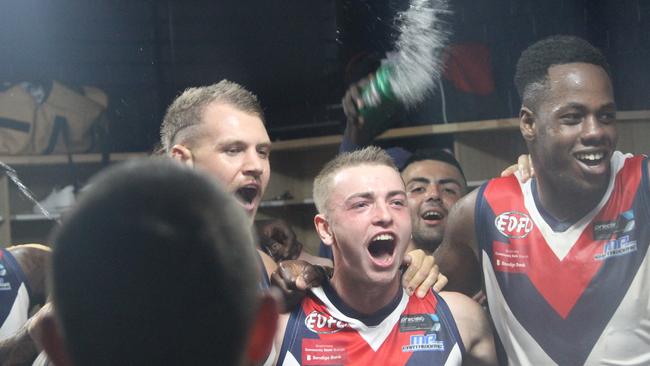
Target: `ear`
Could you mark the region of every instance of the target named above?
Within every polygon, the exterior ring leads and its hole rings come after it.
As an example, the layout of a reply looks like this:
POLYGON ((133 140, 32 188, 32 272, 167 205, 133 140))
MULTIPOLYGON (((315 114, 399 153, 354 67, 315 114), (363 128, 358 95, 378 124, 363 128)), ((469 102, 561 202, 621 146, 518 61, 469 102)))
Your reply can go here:
POLYGON ((191 150, 187 146, 179 144, 175 144, 170 151, 170 156, 174 159, 186 164, 193 166, 193 155, 191 150))
POLYGON ((271 352, 275 334, 277 329, 279 304, 278 299, 274 296, 272 292, 268 291, 261 295, 261 299, 259 307, 249 335, 246 353, 248 360, 251 364, 261 365, 267 358, 271 352))
POLYGON ((39 326, 41 330, 37 344, 39 342, 51 362, 58 366, 71 366, 73 365, 67 351, 67 349, 57 322, 53 314, 48 314, 38 321, 40 321, 39 326))
POLYGON ((332 245, 334 240, 333 234, 332 234, 330 225, 326 218, 323 214, 317 214, 314 218, 314 223, 318 234, 323 244, 328 245, 332 245))
POLYGON ((526 141, 531 141, 535 139, 536 135, 535 124, 535 120, 534 113, 527 107, 522 105, 519 116, 520 124, 520 128, 522 135, 526 141))

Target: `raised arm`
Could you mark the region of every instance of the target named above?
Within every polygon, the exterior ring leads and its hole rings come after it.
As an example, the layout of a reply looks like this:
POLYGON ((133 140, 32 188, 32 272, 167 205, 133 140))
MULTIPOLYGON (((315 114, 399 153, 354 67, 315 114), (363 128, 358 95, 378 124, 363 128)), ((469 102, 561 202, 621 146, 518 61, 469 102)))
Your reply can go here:
POLYGON ((448 283, 444 290, 460 292, 468 296, 473 296, 481 290, 481 274, 477 256, 477 248, 474 223, 474 214, 477 195, 477 189, 462 198, 453 206, 447 219, 447 225, 445 229, 444 239, 440 247, 433 253, 440 268, 440 272, 447 276, 448 283))

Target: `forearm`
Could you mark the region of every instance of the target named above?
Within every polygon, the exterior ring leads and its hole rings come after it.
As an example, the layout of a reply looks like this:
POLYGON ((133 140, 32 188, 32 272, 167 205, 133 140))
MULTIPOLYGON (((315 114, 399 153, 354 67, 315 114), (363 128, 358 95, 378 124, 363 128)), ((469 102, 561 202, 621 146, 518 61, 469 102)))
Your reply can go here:
POLYGON ((0 342, 0 366, 10 366, 31 365, 38 355, 38 350, 28 332, 28 327, 26 323, 15 335, 0 342))
POLYGON ((445 291, 454 291, 459 292, 471 297, 481 290, 481 276, 479 263, 474 252, 468 246, 462 245, 442 245, 433 253, 439 266, 440 272, 444 274, 448 279, 448 283, 445 287, 445 291))

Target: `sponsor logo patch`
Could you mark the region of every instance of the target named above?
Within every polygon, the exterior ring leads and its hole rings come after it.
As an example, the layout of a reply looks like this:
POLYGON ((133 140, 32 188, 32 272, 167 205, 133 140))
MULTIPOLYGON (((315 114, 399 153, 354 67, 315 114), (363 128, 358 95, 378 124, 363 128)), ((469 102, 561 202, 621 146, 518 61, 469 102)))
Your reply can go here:
POLYGON ((607 241, 604 245, 602 253, 596 255, 593 257, 597 260, 604 260, 608 258, 613 257, 629 254, 637 250, 637 242, 634 240, 630 240, 630 235, 625 235, 619 238, 607 241))
POLYGON ((302 339, 302 360, 301 365, 342 365, 347 363, 347 354, 345 348, 341 343, 329 342, 318 339, 302 339))
POLYGON ((533 222, 527 214, 516 211, 508 211, 497 216, 494 223, 496 228, 501 234, 509 238, 524 238, 533 230, 533 222))
POLYGON ((635 226, 635 220, 633 210, 628 210, 628 211, 621 213, 616 221, 594 222, 593 231, 594 240, 607 240, 611 239, 613 235, 619 236, 634 230, 635 226))
POLYGON ((400 317, 399 326, 400 332, 405 332, 418 331, 423 330, 429 332, 435 331, 439 331, 441 327, 440 325, 438 316, 435 314, 410 314, 408 315, 404 315, 400 317))
POLYGON ((6 281, 2 278, 0 278, 0 291, 8 291, 12 290, 12 287, 10 282, 4 282, 6 281))
POLYGON ((338 332, 347 327, 348 323, 339 320, 335 318, 328 314, 323 313, 313 310, 305 319, 305 326, 311 331, 318 334, 329 334, 338 332))
POLYGON ((616 230, 617 226, 617 221, 609 221, 607 222, 595 222, 593 230, 594 232, 594 240, 605 240, 609 239, 613 235, 616 230))
POLYGON ((445 349, 443 341, 437 340, 437 336, 434 332, 433 334, 418 335, 414 335, 410 336, 410 340, 409 345, 402 346, 402 352, 434 351, 444 351, 445 349))

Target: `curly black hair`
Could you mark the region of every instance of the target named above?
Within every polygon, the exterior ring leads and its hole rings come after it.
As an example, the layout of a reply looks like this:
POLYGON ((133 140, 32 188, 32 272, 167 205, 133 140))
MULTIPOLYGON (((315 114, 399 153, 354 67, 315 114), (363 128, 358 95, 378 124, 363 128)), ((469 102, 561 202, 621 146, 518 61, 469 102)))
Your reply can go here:
POLYGON ((551 66, 572 63, 587 63, 596 65, 602 67, 607 73, 611 77, 610 67, 601 51, 596 48, 584 39, 575 36, 557 35, 546 38, 535 43, 523 51, 517 63, 514 80, 518 93, 524 104, 534 103, 534 89, 538 90, 543 87, 548 75, 548 70, 551 66))

